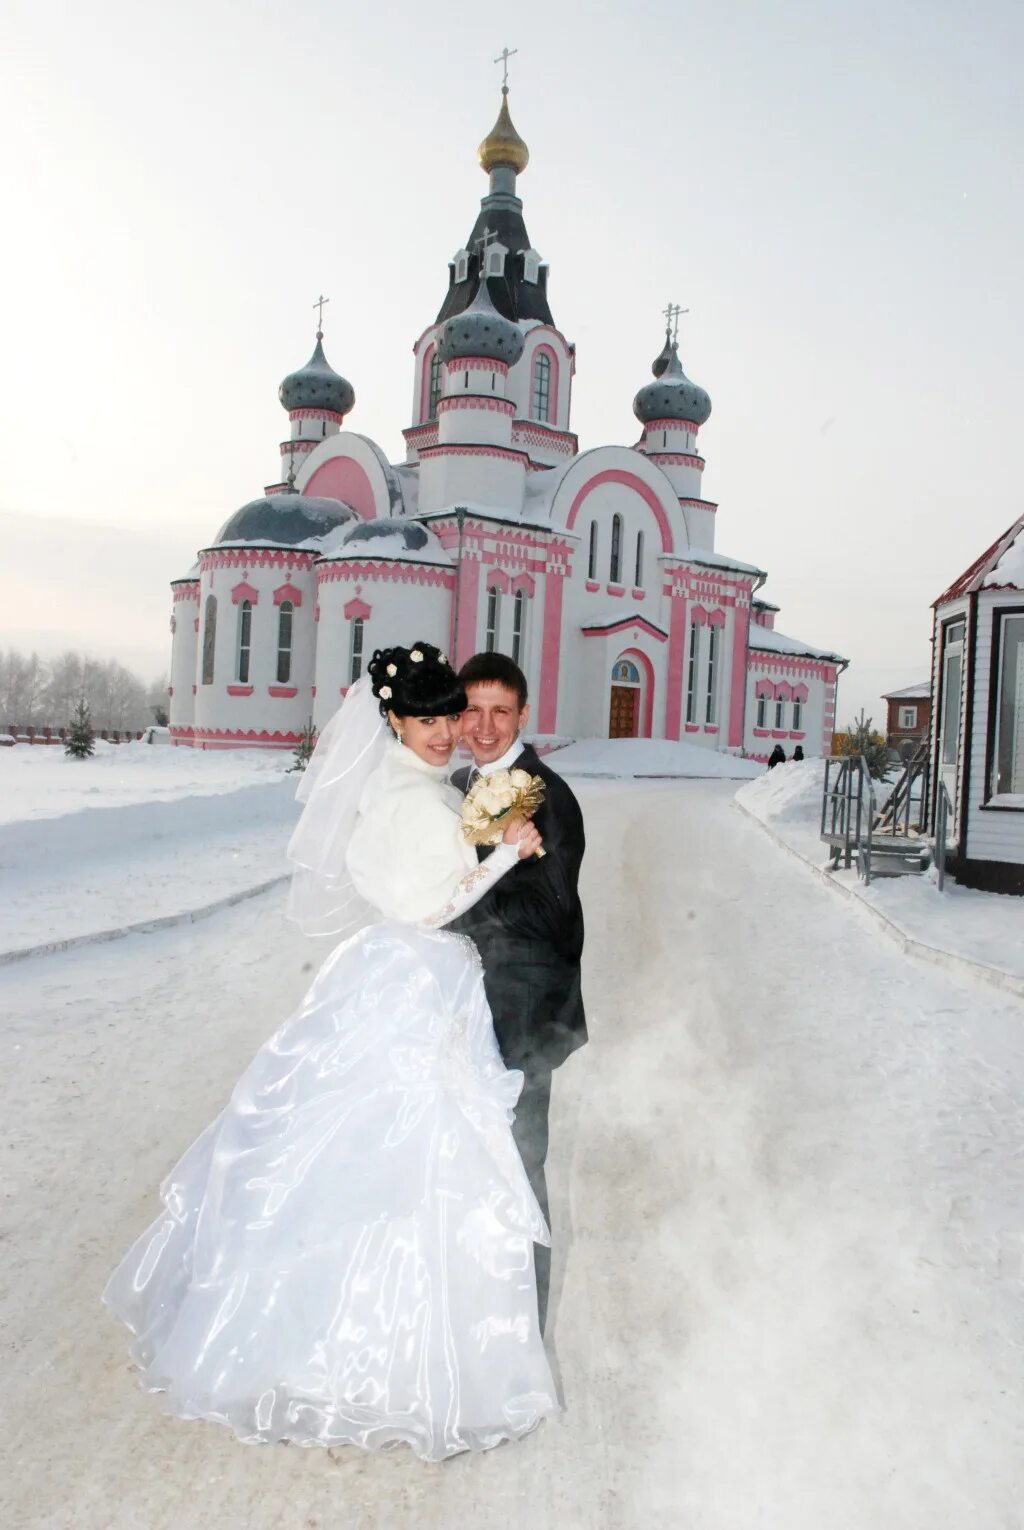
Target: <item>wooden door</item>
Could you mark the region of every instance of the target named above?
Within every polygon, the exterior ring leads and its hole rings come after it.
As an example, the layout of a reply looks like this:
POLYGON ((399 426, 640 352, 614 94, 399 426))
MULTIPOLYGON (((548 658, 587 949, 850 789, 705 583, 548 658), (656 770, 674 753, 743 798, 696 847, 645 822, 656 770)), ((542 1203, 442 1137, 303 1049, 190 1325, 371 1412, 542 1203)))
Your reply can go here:
POLYGON ((636 737, 640 693, 638 688, 612 684, 611 691, 609 722, 609 738, 636 737))

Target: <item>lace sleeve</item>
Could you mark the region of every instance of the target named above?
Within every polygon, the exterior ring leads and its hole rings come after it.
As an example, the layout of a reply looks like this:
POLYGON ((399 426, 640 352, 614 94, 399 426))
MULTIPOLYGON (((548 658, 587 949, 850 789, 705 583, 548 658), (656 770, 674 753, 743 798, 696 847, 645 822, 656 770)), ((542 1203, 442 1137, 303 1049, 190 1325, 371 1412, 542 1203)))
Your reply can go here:
POLYGON ((516 863, 519 858, 517 846, 501 843, 488 858, 461 878, 452 895, 442 908, 422 921, 427 928, 440 928, 458 918, 477 903, 516 863))

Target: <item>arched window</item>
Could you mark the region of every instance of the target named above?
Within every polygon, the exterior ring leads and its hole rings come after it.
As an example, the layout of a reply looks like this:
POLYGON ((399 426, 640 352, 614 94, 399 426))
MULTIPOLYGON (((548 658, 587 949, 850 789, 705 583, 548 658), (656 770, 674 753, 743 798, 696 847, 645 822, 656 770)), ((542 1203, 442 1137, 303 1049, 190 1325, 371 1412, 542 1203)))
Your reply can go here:
POLYGON ((695 620, 690 622, 687 676, 686 721, 691 724, 696 722, 696 693, 699 651, 700 624, 695 620))
POLYGON ((638 589, 643 587, 643 569, 644 535, 643 530, 637 532, 635 568, 634 586, 638 589))
POLYGON ((546 423, 550 420, 551 358, 544 352, 538 352, 534 358, 532 402, 531 417, 546 423))
POLYGON ((512 658, 521 668, 524 664, 525 658, 525 626, 526 620, 527 598, 525 590, 521 589, 515 593, 513 610, 512 658))
POLYGON ((443 362, 436 349, 430 361, 429 378, 428 409, 428 418, 436 419, 438 410, 438 402, 442 394, 443 382, 442 372, 443 362))
POLYGON ((469 265, 469 252, 463 248, 458 251, 455 257, 455 273, 454 278, 455 284, 461 284, 467 281, 469 265))
POLYGON ((252 605, 248 599, 241 601, 239 609, 236 678, 239 684, 248 684, 250 668, 252 605))
POLYGON ((708 640, 707 684, 706 707, 706 722, 712 725, 716 720, 717 682, 719 631, 718 626, 710 626, 708 640))
POLYGON ((590 523, 588 578, 593 581, 597 579, 598 555, 598 528, 596 520, 590 523))
POLYGON ((352 620, 351 629, 350 662, 349 685, 354 684, 362 675, 364 643, 364 617, 356 617, 352 620))
POLYGON ((793 701, 793 730, 798 732, 801 728, 802 712, 802 698, 796 697, 793 701))
POLYGON ((767 726, 766 719, 767 698, 763 694, 757 697, 757 703, 756 726, 763 729, 767 726))
POLYGON ((612 519, 611 540, 610 581, 613 585, 621 583, 622 563, 622 516, 616 513, 612 519))
POLYGON ((217 598, 211 594, 207 596, 205 605, 202 662, 202 685, 213 684, 217 610, 217 598))
POLYGON ((283 601, 279 607, 277 669, 277 683, 286 684, 290 679, 292 648, 293 614, 294 609, 292 601, 283 601))
POLYGON ((775 718, 775 728, 781 730, 784 722, 784 699, 780 697, 776 699, 775 718))
POLYGON ((491 587, 487 593, 486 625, 485 636, 485 651, 492 652, 497 649, 500 618, 500 593, 497 588, 491 587))

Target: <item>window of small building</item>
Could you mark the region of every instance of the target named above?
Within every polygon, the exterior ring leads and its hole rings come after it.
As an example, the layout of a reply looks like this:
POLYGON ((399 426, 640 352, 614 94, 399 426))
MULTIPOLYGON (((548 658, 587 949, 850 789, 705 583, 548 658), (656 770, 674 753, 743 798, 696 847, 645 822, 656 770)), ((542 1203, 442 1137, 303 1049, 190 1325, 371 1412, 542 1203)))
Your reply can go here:
POLYGON ((612 517, 610 571, 609 576, 611 584, 617 584, 621 583, 622 565, 622 516, 617 513, 612 517))
POLYGON ((917 723, 917 710, 913 707, 902 707, 900 710, 900 721, 899 726, 903 729, 907 729, 914 728, 917 723))
POLYGON ((205 601, 201 684, 213 684, 216 634, 217 600, 211 593, 205 601))
POLYGON ((500 592, 495 586, 487 591, 486 625, 485 630, 485 651, 490 652, 496 651, 498 644, 498 640, 500 617, 500 592))
POLYGON ((283 601, 279 607, 278 628, 277 678, 278 684, 287 684, 290 678, 292 651, 293 613, 294 609, 292 601, 283 601))
POLYGON ((354 617, 351 624, 350 651, 349 684, 353 684, 361 677, 363 665, 364 641, 364 617, 354 617))
POLYGON ((994 794, 1024 794, 1024 614, 1003 615, 997 628, 997 658, 998 680, 996 706, 995 754, 992 787, 994 794))
POLYGON ((239 606, 237 652, 236 677, 239 684, 248 684, 250 667, 252 612, 252 603, 248 600, 243 600, 239 606))

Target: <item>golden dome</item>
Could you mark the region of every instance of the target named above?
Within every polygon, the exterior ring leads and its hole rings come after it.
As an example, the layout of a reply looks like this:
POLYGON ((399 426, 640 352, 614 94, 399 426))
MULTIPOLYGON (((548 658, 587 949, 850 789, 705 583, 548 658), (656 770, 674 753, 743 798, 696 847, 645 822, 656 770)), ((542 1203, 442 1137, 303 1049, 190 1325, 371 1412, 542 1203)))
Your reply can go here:
POLYGON ((487 173, 498 166, 509 166, 521 175, 529 161, 529 150, 512 123, 508 107, 508 86, 502 88, 502 105, 495 125, 479 146, 478 157, 481 166, 487 173))

